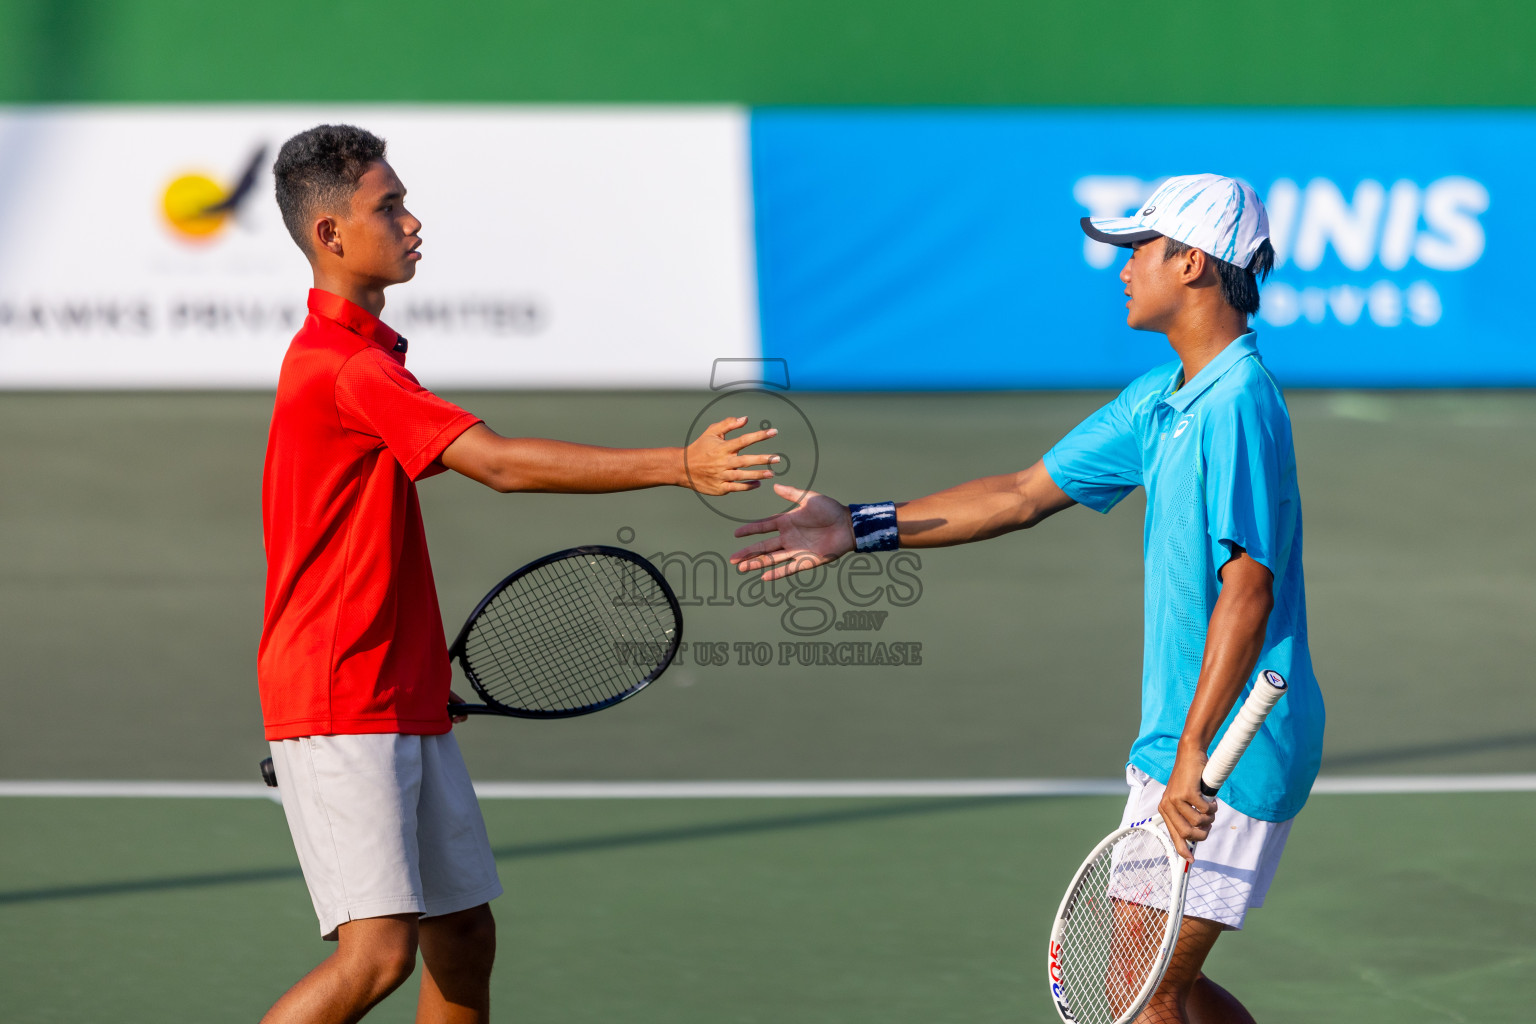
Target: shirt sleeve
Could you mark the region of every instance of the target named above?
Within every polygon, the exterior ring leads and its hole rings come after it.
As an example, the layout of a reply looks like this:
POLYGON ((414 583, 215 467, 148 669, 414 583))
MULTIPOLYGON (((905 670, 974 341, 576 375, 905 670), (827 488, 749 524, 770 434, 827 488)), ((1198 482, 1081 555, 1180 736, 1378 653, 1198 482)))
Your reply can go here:
POLYGON ((1279 542, 1287 511, 1284 500, 1288 445, 1276 432, 1277 425, 1253 402, 1239 400, 1214 417, 1205 434, 1205 499, 1209 538, 1215 565, 1219 568, 1234 557, 1238 547, 1279 577, 1284 553, 1279 542))
POLYGON ((1107 513, 1143 482, 1142 452, 1133 417, 1134 402, 1133 385, 1082 422, 1057 443, 1044 457, 1045 466, 1053 481, 1073 500, 1102 513, 1107 513))
POLYGON ((434 462, 459 435, 481 420, 423 387, 411 373, 384 353, 369 349, 358 353, 348 360, 337 377, 335 395, 341 426, 365 443, 386 447, 413 481, 427 475, 434 462))

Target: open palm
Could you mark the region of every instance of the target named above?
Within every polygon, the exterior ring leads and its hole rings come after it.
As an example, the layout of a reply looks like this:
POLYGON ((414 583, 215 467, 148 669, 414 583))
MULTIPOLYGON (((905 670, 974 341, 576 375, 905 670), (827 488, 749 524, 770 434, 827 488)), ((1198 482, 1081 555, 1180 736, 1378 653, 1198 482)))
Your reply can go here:
POLYGON ((775 492, 787 500, 798 500, 794 509, 735 529, 737 538, 758 534, 777 534, 753 543, 732 555, 730 561, 741 571, 767 569, 762 578, 771 581, 833 561, 854 548, 854 540, 848 508, 834 499, 814 491, 799 492, 794 487, 775 485, 775 492))

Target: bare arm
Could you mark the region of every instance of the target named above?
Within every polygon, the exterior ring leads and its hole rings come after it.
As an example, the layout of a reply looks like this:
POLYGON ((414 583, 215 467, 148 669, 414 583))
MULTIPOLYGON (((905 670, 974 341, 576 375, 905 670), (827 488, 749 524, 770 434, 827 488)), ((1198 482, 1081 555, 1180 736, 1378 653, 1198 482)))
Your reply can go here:
POLYGON ((955 545, 988 539, 1010 532, 1031 527, 1075 503, 1050 477, 1042 462, 1019 472, 976 479, 912 501, 897 503, 899 540, 903 547, 934 547, 955 545))
MULTIPOLYGON (((982 540, 1030 527, 1075 503, 1053 482, 1041 461, 1021 472, 977 479, 914 501, 897 503, 899 539, 902 547, 939 547, 982 540)), ((738 551, 730 560, 742 571, 768 569, 763 578, 773 580, 835 560, 853 549, 854 542, 848 509, 830 497, 809 491, 802 496, 782 485, 775 488, 781 496, 800 502, 790 511, 736 529, 736 537, 765 533, 776 534, 738 551)))
POLYGON ((741 454, 743 448, 774 435, 776 430, 755 431, 728 440, 724 435, 742 426, 747 420, 742 416, 714 423, 688 448, 617 449, 535 438, 506 438, 480 423, 468 429, 446 448, 439 459, 444 466, 501 492, 603 493, 668 485, 688 487, 712 495, 756 488, 759 480, 772 476, 772 470, 746 468, 780 461, 778 456, 741 454))
POLYGON ((1267 622, 1273 606, 1272 575, 1267 568, 1240 550, 1221 570, 1223 584, 1208 626, 1204 655, 1196 692, 1179 742, 1175 765, 1159 808, 1170 833, 1184 841, 1174 843, 1179 852, 1192 860, 1187 843, 1206 840, 1217 806, 1200 793, 1200 776, 1206 764, 1208 748, 1254 671, 1266 636, 1267 622))

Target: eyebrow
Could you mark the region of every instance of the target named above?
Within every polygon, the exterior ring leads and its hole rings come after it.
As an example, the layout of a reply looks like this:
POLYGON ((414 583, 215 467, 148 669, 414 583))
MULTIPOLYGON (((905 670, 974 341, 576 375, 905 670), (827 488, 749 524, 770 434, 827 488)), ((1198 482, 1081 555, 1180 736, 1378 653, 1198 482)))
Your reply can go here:
POLYGON ((382 205, 386 203, 398 201, 404 198, 405 193, 403 189, 398 191, 392 191, 379 198, 376 205, 382 205))

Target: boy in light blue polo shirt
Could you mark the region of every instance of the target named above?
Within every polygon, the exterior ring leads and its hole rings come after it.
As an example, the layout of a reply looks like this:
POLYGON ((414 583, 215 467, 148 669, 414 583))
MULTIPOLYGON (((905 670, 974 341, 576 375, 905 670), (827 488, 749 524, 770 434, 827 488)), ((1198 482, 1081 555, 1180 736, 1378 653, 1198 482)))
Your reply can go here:
POLYGON ((1240 550, 1273 576, 1273 603, 1257 665, 1280 672, 1290 684, 1287 697, 1276 706, 1222 790, 1222 800, 1250 818, 1285 823, 1302 808, 1318 770, 1324 712, 1307 650, 1300 505, 1289 417, 1279 388, 1260 360, 1253 332, 1234 340, 1186 384, 1177 360, 1147 373, 1063 438, 1042 460, 1052 479, 1075 501, 1106 514, 1137 485, 1146 487, 1143 693, 1140 731, 1128 763, 1163 784, 1171 776, 1205 652, 1206 630, 1221 586, 1219 572, 1240 550))
POLYGON ((1142 376, 1024 471, 975 480, 911 502, 843 506, 827 496, 777 487, 797 508, 736 530, 737 535, 772 534, 732 556, 741 570, 764 569, 768 580, 824 564, 848 552, 962 544, 1033 526, 1075 503, 1106 513, 1136 487, 1146 488, 1144 657, 1140 730, 1126 764, 1131 790, 1122 825, 1160 813, 1181 850, 1198 841, 1178 945, 1165 979, 1139 1021, 1252 1022, 1242 1004, 1201 972, 1220 931, 1241 927, 1246 911, 1263 903, 1291 827, 1317 776, 1325 713, 1308 652, 1302 557, 1302 518, 1289 416, 1280 389, 1263 365, 1248 321, 1259 305, 1258 283, 1274 265, 1265 210, 1251 187, 1233 179, 1207 174, 1169 178, 1134 217, 1082 221, 1090 237, 1132 250, 1119 279, 1126 285, 1128 327, 1164 334, 1178 358, 1142 376), (1262 668, 1279 671, 1290 691, 1272 712, 1222 791, 1220 805, 1199 793, 1199 773, 1262 668))

